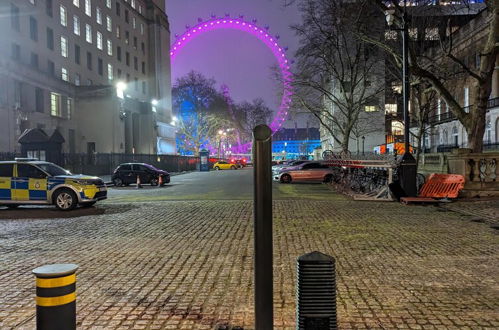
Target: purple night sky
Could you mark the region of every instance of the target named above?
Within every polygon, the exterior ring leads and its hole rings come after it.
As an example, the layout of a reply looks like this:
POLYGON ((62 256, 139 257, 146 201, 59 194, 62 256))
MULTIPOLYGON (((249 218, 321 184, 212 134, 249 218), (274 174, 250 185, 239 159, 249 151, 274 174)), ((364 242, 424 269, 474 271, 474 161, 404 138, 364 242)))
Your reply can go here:
MULTIPOLYGON (((208 32, 200 35, 187 44, 178 54, 172 66, 172 77, 173 83, 179 77, 184 75, 191 70, 199 71, 208 77, 212 77, 220 84, 224 83, 229 86, 232 98, 237 102, 261 97, 266 101, 267 105, 276 111, 280 103, 280 99, 277 94, 277 88, 283 88, 272 81, 270 68, 277 63, 272 51, 257 38, 244 32, 235 30, 218 30, 208 32)), ((238 17, 241 13, 246 20, 250 21, 254 18, 258 19, 257 26, 270 26, 269 34, 273 35, 280 34, 280 45, 290 47, 287 56, 292 59, 297 46, 297 39, 288 26, 299 21, 299 14, 295 8, 283 8, 281 0, 167 0, 166 6, 171 26, 172 43, 176 34, 182 35, 186 30, 185 25, 195 26, 198 18, 208 19, 212 13, 222 18, 227 12, 233 17, 238 17)))

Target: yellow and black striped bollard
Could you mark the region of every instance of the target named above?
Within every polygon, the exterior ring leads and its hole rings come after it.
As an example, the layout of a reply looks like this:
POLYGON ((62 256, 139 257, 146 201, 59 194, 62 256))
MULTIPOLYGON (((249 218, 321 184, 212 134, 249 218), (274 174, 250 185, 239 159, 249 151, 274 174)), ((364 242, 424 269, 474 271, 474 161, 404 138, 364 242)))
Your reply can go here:
POLYGON ((37 330, 67 330, 76 329, 76 271, 78 266, 74 264, 52 264, 39 267, 33 270, 36 277, 36 307, 37 313, 36 318, 37 330))

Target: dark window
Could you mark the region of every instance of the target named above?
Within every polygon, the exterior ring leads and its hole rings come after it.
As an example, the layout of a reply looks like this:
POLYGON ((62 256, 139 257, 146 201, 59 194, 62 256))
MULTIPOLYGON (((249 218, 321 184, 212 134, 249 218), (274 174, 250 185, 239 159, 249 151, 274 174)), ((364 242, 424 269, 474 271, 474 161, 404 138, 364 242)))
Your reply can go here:
POLYGON ((121 48, 119 45, 117 48, 117 57, 118 61, 121 61, 122 59, 122 55, 121 48))
POLYGON ((130 56, 129 52, 126 52, 126 65, 129 66, 130 66, 130 56))
POLYGON ((304 170, 309 169, 313 169, 322 168, 321 165, 322 164, 316 163, 311 163, 303 165, 302 169, 304 170))
POLYGON ((55 65, 53 61, 49 60, 48 61, 48 73, 53 76, 55 75, 55 65))
POLYGON ((119 16, 120 16, 121 12, 121 10, 120 3, 118 2, 116 2, 116 7, 115 5, 116 11, 116 15, 119 16))
POLYGON ((87 68, 90 70, 92 70, 92 54, 89 52, 87 52, 87 68))
POLYGON ((36 88, 35 91, 35 95, 36 107, 35 111, 38 112, 44 112, 44 93, 43 89, 39 88, 36 88))
POLYGON ((51 28, 47 28, 47 48, 54 50, 54 34, 52 29, 51 28))
POLYGON ((53 15, 53 9, 52 0, 46 0, 46 12, 49 17, 52 17, 53 15))
POLYGON ((137 42, 137 37, 134 36, 133 41, 133 45, 135 49, 137 49, 138 41, 137 42))
POLYGON ((121 165, 119 169, 121 171, 130 171, 131 169, 131 165, 121 165))
POLYGON ((103 60, 100 58, 98 58, 98 73, 99 75, 103 75, 103 60))
POLYGON ((127 74, 126 77, 126 82, 129 82, 130 80, 130 74, 127 74))
POLYGON ((142 73, 145 74, 146 72, 146 67, 145 62, 142 62, 142 73))
POLYGON ((46 178, 47 176, 44 172, 33 166, 28 164, 18 164, 17 168, 18 170, 18 177, 27 178, 37 178, 41 179, 42 178, 46 178))
POLYGON ((141 42, 141 49, 143 54, 145 54, 145 43, 143 42, 141 42))
POLYGON ((13 177, 13 164, 0 164, 0 177, 13 177))
POLYGON ((129 41, 130 35, 129 31, 125 31, 125 43, 128 44, 129 44, 129 41))
POLYGON ((129 23, 129 11, 127 10, 125 10, 125 22, 128 23, 129 23))
POLYGON ((34 17, 30 16, 30 38, 35 41, 38 41, 38 30, 37 21, 34 17))
POLYGON ((136 57, 134 57, 134 69, 137 70, 138 70, 138 58, 136 57))
POLYGON ((138 91, 139 90, 139 86, 138 79, 136 76, 134 79, 134 87, 135 91, 138 91))
POLYGON ((75 44, 75 62, 76 64, 80 64, 81 60, 81 53, 80 46, 75 44))
POLYGON ((19 10, 20 9, 16 6, 12 4, 11 5, 11 27, 16 30, 19 31, 20 29, 19 10))
POLYGON ((121 78, 122 72, 122 71, 123 70, 119 69, 118 68, 117 73, 118 78, 121 78))
POLYGON ((12 53, 11 55, 13 60, 20 61, 20 51, 21 53, 20 46, 17 44, 13 43, 12 46, 12 53))
POLYGON ((32 67, 37 68, 39 67, 39 59, 38 54, 34 53, 31 53, 30 63, 32 67))
POLYGON ((142 83, 142 90, 143 94, 146 94, 146 83, 144 80, 142 83))

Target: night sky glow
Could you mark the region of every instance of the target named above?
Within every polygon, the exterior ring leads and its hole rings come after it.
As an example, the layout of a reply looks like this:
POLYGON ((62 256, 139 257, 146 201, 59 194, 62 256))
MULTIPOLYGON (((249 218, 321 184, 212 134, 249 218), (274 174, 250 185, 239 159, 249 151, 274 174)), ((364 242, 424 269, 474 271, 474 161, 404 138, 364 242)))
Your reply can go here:
POLYGON ((290 106, 292 93, 292 75, 290 71, 291 61, 287 58, 286 53, 287 49, 279 44, 279 37, 271 34, 268 27, 259 27, 255 18, 251 21, 246 20, 244 16, 234 17, 227 15, 223 17, 219 17, 212 15, 210 19, 204 20, 200 18, 197 24, 187 29, 184 34, 176 36, 176 40, 171 44, 171 51, 172 65, 175 66, 175 60, 184 46, 199 35, 216 30, 225 29, 232 29, 242 31, 252 35, 265 44, 272 52, 279 66, 283 80, 283 95, 276 115, 270 125, 272 132, 278 130, 285 121, 287 117, 290 106))

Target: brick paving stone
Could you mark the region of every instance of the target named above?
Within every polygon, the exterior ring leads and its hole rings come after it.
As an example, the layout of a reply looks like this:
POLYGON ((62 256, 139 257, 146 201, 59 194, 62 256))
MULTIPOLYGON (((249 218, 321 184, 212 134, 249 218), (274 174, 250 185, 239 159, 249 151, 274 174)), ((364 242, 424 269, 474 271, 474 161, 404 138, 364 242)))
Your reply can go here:
MULTIPOLYGON (((240 326, 246 329, 253 329, 252 203, 248 201, 167 201, 140 205, 121 213, 59 219, 0 220, 0 329, 33 329, 35 325, 34 280, 31 270, 43 264, 72 262, 80 266, 77 276, 77 320, 79 329, 213 329, 218 325, 240 326)), ((497 328, 499 324, 499 231, 490 228, 486 223, 473 222, 460 213, 422 206, 404 206, 394 203, 358 202, 336 198, 332 200, 283 200, 274 202, 274 251, 275 329, 294 329, 295 318, 296 257, 317 250, 334 256, 337 262, 338 306, 339 326, 344 329, 375 328, 437 329, 452 328, 497 328)))

